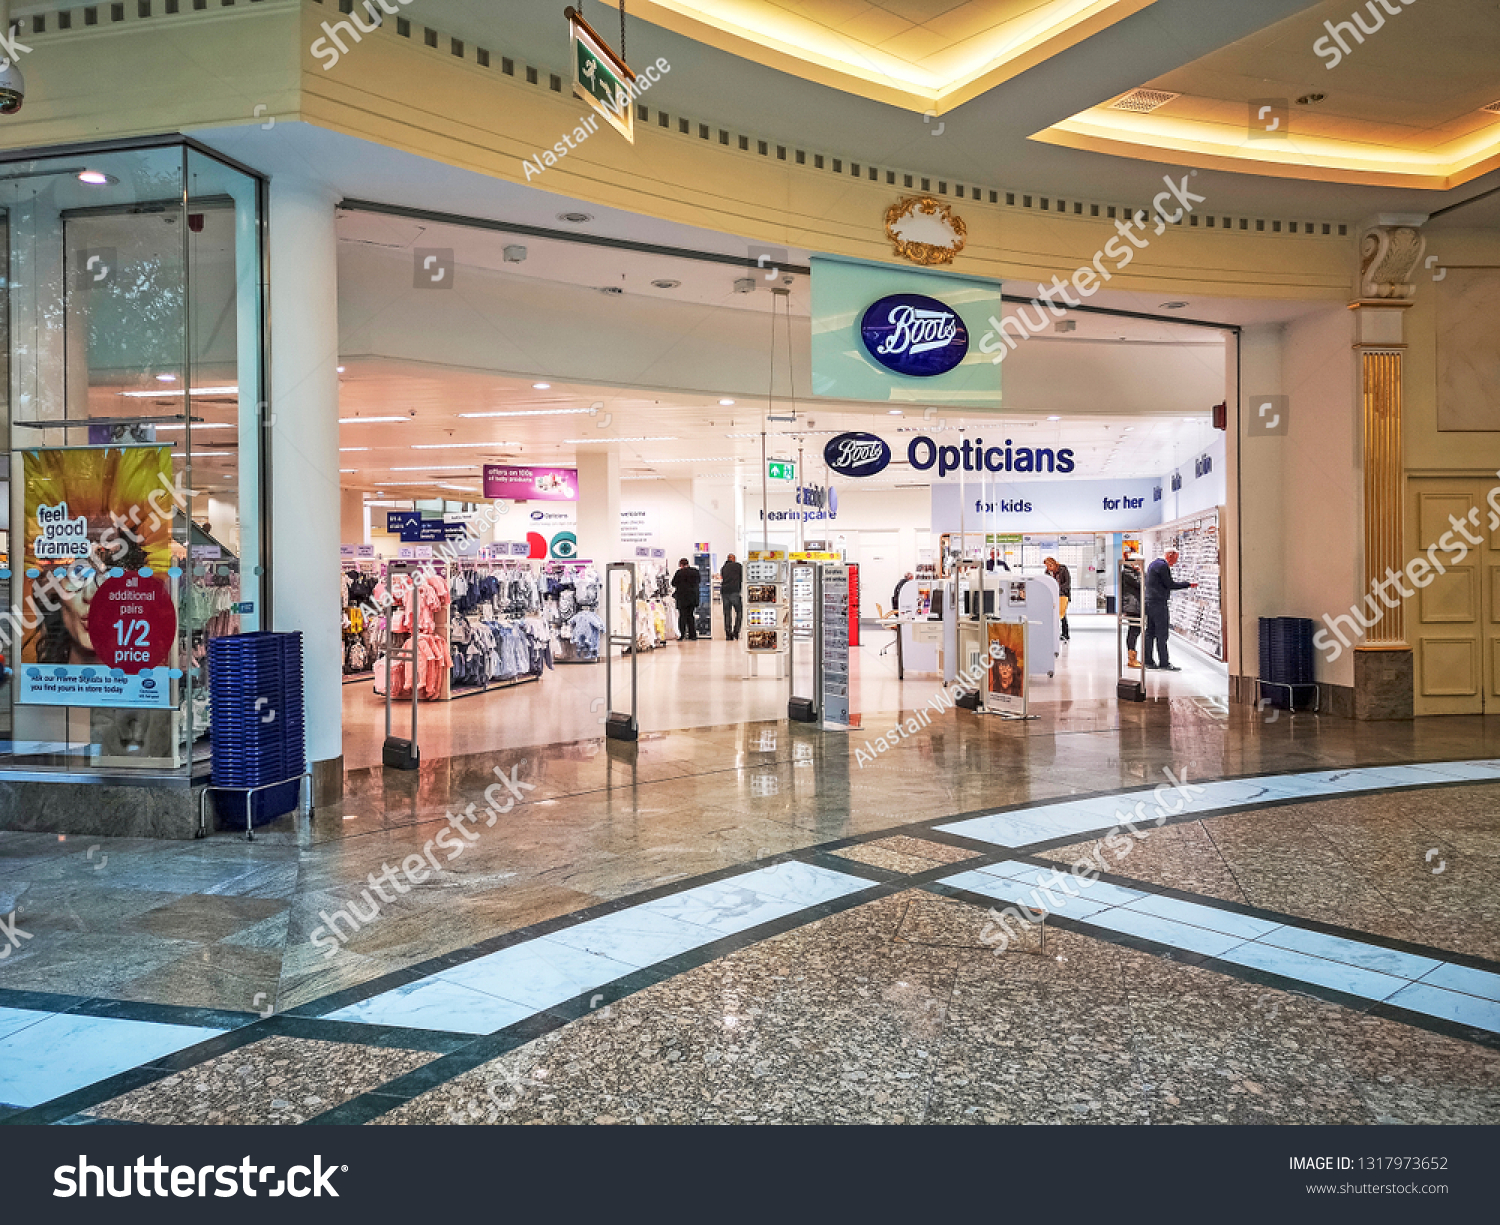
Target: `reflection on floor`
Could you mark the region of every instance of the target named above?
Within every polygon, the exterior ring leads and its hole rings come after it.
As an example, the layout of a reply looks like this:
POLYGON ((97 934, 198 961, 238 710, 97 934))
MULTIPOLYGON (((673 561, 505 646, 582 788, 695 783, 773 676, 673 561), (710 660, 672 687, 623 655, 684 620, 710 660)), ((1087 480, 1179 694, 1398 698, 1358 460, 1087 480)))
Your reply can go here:
POLYGON ((953 712, 861 769, 847 739, 781 723, 663 735, 640 743, 453 759, 417 776, 360 772, 350 804, 247 844, 227 836, 192 845, 0 835, 0 908, 24 935, 0 964, 0 1108, 17 1122, 94 1118, 224 1122, 736 1119, 1498 1121, 1500 918, 1491 895, 1500 831, 1494 720, 1368 726, 1302 716, 1274 721, 1190 699, 1106 712, 1085 701, 1028 725, 953 712), (1052 909, 1044 950, 1030 928, 997 955, 986 910, 1036 906, 1037 867, 1094 853, 1113 875, 1052 909), (1142 821, 1127 861, 1101 832, 1152 799, 1159 779, 1193 797, 1168 825, 1142 821), (1264 775, 1199 787, 1199 778, 1264 775))
MULTIPOLYGON (((528 746, 556 744, 599 736, 604 714, 605 677, 602 666, 563 666, 544 674, 540 683, 419 706, 418 738, 424 760, 528 746)), ((745 679, 744 644, 716 639, 674 643, 639 657, 639 722, 647 733, 785 718, 787 681, 772 678, 745 679)), ((1031 676, 1030 701, 1041 709, 1082 700, 1114 702, 1117 646, 1114 618, 1072 617, 1073 639, 1062 648, 1053 676, 1031 676)), ((868 625, 851 664, 851 708, 865 713, 919 708, 942 688, 938 675, 910 673, 898 680, 896 655, 891 631, 868 625)), ((350 770, 380 765, 386 707, 368 682, 343 688, 345 766, 350 770)), ((1181 673, 1147 673, 1149 692, 1158 699, 1191 698, 1223 702, 1228 690, 1225 667, 1174 641, 1173 658, 1181 673)), ((398 735, 406 735, 410 724, 410 703, 392 703, 392 721, 398 735)), ((616 686, 628 685, 628 661, 616 663, 616 686)))

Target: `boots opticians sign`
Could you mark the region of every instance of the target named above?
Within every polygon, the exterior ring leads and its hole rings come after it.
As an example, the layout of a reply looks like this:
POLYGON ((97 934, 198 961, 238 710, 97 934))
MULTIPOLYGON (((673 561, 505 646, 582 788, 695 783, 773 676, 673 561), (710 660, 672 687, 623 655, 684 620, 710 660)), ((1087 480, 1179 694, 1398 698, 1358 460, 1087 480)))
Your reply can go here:
POLYGON ((914 377, 932 377, 946 374, 960 364, 968 351, 968 330, 956 312, 937 299, 915 294, 895 294, 880 299, 866 309, 861 324, 861 337, 866 350, 878 363, 899 374, 914 377))
POLYGON ((874 434, 862 432, 849 432, 830 439, 824 449, 824 462, 831 471, 842 476, 858 478, 876 475, 888 466, 892 458, 891 448, 886 442, 874 434))
MULTIPOLYGON (((982 436, 952 444, 940 443, 927 435, 917 435, 908 444, 907 461, 914 470, 923 472, 935 469, 939 477, 958 471, 977 473, 1042 473, 1068 475, 1075 472, 1075 459, 1073 449, 1017 446, 1008 438, 997 444, 986 446, 982 436)), ((851 432, 834 437, 825 445, 824 458, 826 466, 837 475, 856 478, 872 476, 884 470, 892 460, 891 447, 876 435, 862 432, 851 432)))

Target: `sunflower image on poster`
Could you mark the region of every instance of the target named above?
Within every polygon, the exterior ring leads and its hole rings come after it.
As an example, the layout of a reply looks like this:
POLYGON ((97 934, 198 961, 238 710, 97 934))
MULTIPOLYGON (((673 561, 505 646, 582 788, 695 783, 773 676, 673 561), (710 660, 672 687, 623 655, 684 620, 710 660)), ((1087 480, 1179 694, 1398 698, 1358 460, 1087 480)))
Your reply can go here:
POLYGON ((177 620, 165 574, 170 566, 174 504, 170 447, 142 447, 24 451, 24 574, 22 617, 25 629, 18 669, 21 702, 57 705, 155 707, 168 706, 168 676, 177 620))

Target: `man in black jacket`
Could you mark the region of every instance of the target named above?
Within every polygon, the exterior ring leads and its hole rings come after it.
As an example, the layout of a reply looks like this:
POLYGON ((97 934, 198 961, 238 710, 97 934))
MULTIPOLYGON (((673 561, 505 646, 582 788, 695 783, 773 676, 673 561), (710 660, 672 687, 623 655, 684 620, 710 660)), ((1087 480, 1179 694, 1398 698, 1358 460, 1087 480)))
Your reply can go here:
POLYGON ((1168 655, 1169 616, 1168 599, 1172 591, 1196 587, 1196 583, 1175 581, 1171 573, 1171 566, 1175 565, 1179 556, 1176 551, 1169 550, 1163 557, 1152 561, 1145 574, 1144 593, 1145 619, 1145 665, 1148 670, 1181 671, 1179 667, 1171 664, 1168 655))
POLYGON ((672 588, 678 612, 679 640, 697 641, 696 618, 695 611, 699 603, 700 577, 698 570, 690 564, 687 558, 682 558, 672 580, 672 588))
POLYGON ((743 569, 734 554, 729 554, 721 569, 721 596, 726 640, 737 640, 740 634, 743 611, 742 595, 743 569))

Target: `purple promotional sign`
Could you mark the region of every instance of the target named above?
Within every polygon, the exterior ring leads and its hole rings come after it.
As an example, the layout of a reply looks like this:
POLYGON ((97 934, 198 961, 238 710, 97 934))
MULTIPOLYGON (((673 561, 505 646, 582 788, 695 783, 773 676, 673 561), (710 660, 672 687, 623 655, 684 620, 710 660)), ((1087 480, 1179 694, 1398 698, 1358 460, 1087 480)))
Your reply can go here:
POLYGON ((576 468, 566 468, 487 464, 483 468, 485 499, 542 500, 576 501, 578 485, 576 468))

